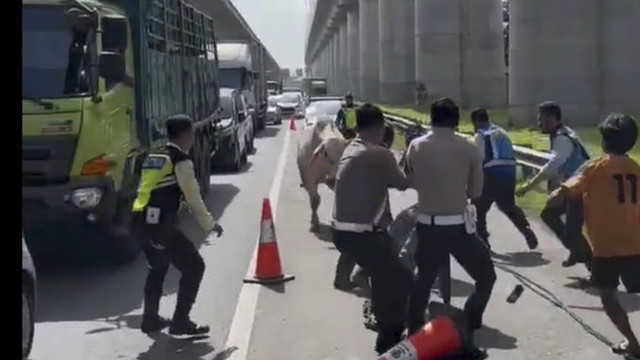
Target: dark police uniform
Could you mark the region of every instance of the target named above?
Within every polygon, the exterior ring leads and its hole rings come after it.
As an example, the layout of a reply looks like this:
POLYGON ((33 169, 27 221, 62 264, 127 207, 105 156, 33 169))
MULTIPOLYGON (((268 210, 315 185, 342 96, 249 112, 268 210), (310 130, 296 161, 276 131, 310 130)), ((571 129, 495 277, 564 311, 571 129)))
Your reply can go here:
POLYGON ((143 250, 149 264, 149 271, 144 291, 145 295, 142 331, 153 331, 160 319, 158 315, 159 302, 162 295, 163 283, 170 264, 178 269, 182 275, 171 331, 177 333, 189 333, 194 331, 197 326, 189 321, 189 314, 195 300, 204 272, 205 264, 194 245, 184 234, 177 229, 177 217, 183 195, 205 230, 212 230, 215 223, 202 201, 193 171, 193 164, 189 155, 182 151, 177 145, 170 143, 161 149, 148 155, 143 164, 140 184, 133 208, 135 233, 143 243, 143 250))
POLYGON ((489 124, 486 128, 478 129, 475 137, 475 141, 483 156, 484 184, 482 194, 474 203, 477 209, 477 234, 488 243, 489 233, 487 229, 486 216, 494 202, 498 207, 511 221, 526 239, 529 248, 533 249, 537 247, 538 242, 522 209, 516 205, 515 199, 516 177, 516 159, 512 144, 505 131, 501 128, 493 124, 489 124))
POLYGON ((388 197, 388 187, 405 190, 408 185, 407 179, 399 167, 392 153, 384 147, 369 143, 357 136, 347 147, 343 153, 336 173, 335 198, 332 221, 333 241, 340 253, 353 260, 371 277, 371 295, 374 315, 377 321, 378 335, 376 342, 376 352, 383 353, 399 342, 405 327, 406 313, 411 275, 408 269, 403 266, 393 248, 392 241, 385 229, 387 224, 380 224, 379 219, 386 218, 379 213, 385 208, 388 197))

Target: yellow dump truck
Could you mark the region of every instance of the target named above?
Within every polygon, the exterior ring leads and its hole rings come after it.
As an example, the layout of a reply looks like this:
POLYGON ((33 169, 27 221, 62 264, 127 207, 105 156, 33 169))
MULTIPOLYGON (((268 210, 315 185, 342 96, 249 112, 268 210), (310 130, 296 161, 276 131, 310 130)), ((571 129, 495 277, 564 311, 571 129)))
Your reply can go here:
POLYGON ((193 121, 197 134, 192 156, 203 193, 209 189, 210 159, 216 150, 215 127, 219 100, 217 55, 213 20, 182 0, 127 0, 111 1, 81 0, 22 0, 22 177, 23 225, 32 253, 44 256, 70 242, 84 254, 96 251, 114 261, 122 263, 134 259, 140 251, 140 242, 132 238, 130 231, 131 205, 138 185, 141 161, 152 148, 166 143, 165 119, 170 115, 187 114, 193 121), (58 235, 55 240, 37 240, 52 234, 58 235))

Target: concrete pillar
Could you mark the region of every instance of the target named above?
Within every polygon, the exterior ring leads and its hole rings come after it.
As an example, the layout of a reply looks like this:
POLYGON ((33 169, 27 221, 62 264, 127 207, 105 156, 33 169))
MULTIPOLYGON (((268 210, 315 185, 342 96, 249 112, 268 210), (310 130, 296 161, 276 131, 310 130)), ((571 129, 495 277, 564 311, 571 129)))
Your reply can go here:
POLYGON ((378 0, 359 0, 359 4, 358 8, 359 16, 360 70, 360 97, 364 100, 374 102, 379 101, 380 97, 379 56, 378 12, 379 8, 378 0))
POLYGON ((640 63, 640 42, 637 37, 640 32, 640 2, 632 0, 601 0, 601 23, 602 27, 600 52, 602 87, 602 116, 614 111, 633 115, 640 119, 640 63))
POLYGON ((348 36, 348 31, 346 17, 345 13, 345 20, 341 23, 339 32, 340 40, 340 48, 339 58, 340 62, 339 73, 339 79, 340 83, 341 93, 344 93, 348 91, 351 91, 348 76, 348 55, 349 51, 348 36))
POLYGON ((466 108, 481 106, 490 108, 505 107, 507 103, 507 90, 506 67, 504 59, 504 40, 502 14, 502 0, 463 0, 462 15, 464 21, 462 63, 462 79, 463 83, 461 105, 466 108))
POLYGON ((327 47, 327 53, 328 85, 329 91, 332 93, 336 91, 335 84, 335 40, 334 36, 330 36, 328 40, 327 47))
POLYGON ((333 36, 333 55, 332 59, 333 65, 334 89, 335 94, 339 94, 342 92, 340 78, 339 74, 340 72, 340 38, 339 34, 338 29, 333 36))
POLYGON ((395 105, 413 104, 415 83, 415 55, 414 0, 379 0, 379 16, 380 78, 382 102, 395 105))
POLYGON ((359 99, 361 95, 360 86, 360 54, 359 17, 359 12, 357 7, 352 7, 349 11, 347 15, 348 48, 348 73, 349 87, 353 93, 359 99))
POLYGON ((488 107, 501 107, 507 104, 506 76, 505 72, 501 4, 501 0, 415 0, 415 12, 416 80, 425 84, 429 98, 451 97, 463 107, 483 106, 488 107))
MULTIPOLYGON (((564 118, 569 124, 596 123, 600 110, 600 88, 602 84, 598 52, 600 39, 599 12, 604 11, 600 8, 603 3, 610 4, 611 0, 602 1, 598 0, 510 0, 509 99, 511 120, 518 125, 534 125, 537 104, 546 100, 553 100, 558 102, 562 108, 564 118)), ((623 64, 627 59, 616 57, 615 61, 623 64)), ((622 25, 620 33, 630 31, 622 25)), ((637 69, 637 62, 633 67, 637 69)))

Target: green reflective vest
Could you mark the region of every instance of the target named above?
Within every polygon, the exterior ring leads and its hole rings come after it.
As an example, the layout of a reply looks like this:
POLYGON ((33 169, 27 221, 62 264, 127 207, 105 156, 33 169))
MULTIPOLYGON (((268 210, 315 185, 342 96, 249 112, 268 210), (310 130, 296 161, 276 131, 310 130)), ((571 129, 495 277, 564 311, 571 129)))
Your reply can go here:
POLYGON ((164 215, 175 215, 179 209, 182 194, 177 181, 174 170, 174 165, 182 161, 189 160, 188 156, 172 145, 168 145, 159 151, 149 154, 143 162, 142 167, 140 182, 137 193, 137 197, 134 201, 132 211, 137 213, 142 211, 148 206, 159 207, 164 215))
POLYGON ((356 120, 356 116, 355 109, 353 108, 345 108, 344 112, 345 116, 345 128, 349 130, 355 130, 357 124, 356 120))

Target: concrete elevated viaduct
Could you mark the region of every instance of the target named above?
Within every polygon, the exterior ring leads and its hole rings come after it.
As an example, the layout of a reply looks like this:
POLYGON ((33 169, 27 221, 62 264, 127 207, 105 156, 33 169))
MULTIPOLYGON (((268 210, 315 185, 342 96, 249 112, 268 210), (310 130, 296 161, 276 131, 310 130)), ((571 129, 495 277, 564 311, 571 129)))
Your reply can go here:
POLYGON ((265 63, 266 71, 276 74, 280 72, 280 68, 276 61, 251 28, 230 0, 188 0, 189 3, 206 13, 214 19, 215 30, 217 39, 222 40, 254 41, 262 45, 265 49, 265 63))
POLYGON ((509 0, 508 22, 510 38, 509 45, 509 65, 504 60, 503 11, 502 0, 316 0, 307 41, 305 60, 312 75, 328 77, 331 92, 338 94, 350 91, 360 98, 392 105, 414 104, 416 85, 423 83, 430 98, 446 96, 454 98, 466 108, 477 106, 510 108, 512 122, 517 125, 531 125, 535 123, 535 107, 543 100, 554 100, 560 103, 569 122, 575 124, 594 124, 605 112, 618 111, 640 115, 640 4, 638 0, 509 0))

